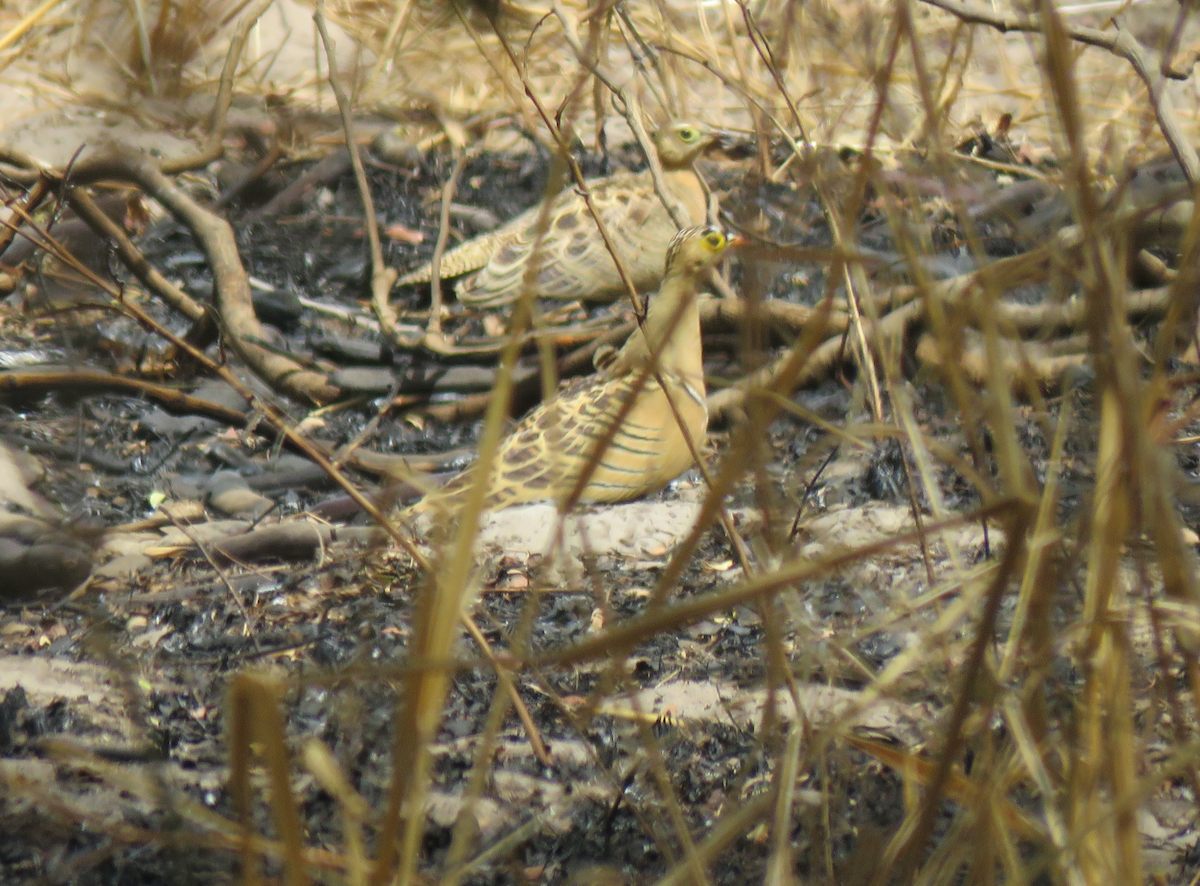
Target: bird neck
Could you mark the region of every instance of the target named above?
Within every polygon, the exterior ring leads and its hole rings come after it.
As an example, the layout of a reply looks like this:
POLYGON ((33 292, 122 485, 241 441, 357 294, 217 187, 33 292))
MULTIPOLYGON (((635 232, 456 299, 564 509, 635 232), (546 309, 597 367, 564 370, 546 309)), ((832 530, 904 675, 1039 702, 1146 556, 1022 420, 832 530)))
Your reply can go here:
POLYGON ((678 199, 682 202, 688 216, 689 224, 700 225, 707 221, 707 196, 703 185, 691 162, 682 166, 673 168, 664 168, 664 186, 678 199))
POLYGON ((649 310, 640 330, 636 331, 629 344, 637 342, 636 349, 639 364, 644 365, 653 353, 658 352, 658 367, 663 371, 682 376, 692 386, 703 390, 703 374, 700 321, 698 305, 698 281, 690 275, 667 278, 657 294, 652 296, 649 310))

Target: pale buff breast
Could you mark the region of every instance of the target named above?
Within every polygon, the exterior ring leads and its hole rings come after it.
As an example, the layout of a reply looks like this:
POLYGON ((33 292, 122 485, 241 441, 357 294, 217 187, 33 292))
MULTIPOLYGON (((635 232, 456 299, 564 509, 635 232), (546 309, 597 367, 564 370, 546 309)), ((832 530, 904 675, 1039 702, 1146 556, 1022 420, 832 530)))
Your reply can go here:
POLYGON ((698 394, 669 378, 665 378, 671 393, 670 402, 656 381, 649 381, 598 463, 581 498, 584 502, 617 502, 636 498, 659 490, 693 465, 692 447, 698 452, 704 444, 707 430, 707 411, 702 390, 698 394), (676 418, 676 411, 687 431, 686 438, 676 418))

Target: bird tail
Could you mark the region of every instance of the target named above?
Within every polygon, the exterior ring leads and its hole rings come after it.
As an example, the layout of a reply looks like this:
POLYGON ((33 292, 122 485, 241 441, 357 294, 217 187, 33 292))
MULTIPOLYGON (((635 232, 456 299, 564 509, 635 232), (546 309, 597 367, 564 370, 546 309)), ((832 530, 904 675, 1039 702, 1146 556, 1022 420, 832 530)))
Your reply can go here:
MULTIPOLYGON (((466 242, 446 252, 442 257, 440 275, 444 279, 459 277, 478 270, 488 264, 501 239, 494 235, 486 235, 466 242)), ((432 278, 432 262, 427 262, 412 270, 397 281, 396 286, 411 286, 430 282, 432 278)))

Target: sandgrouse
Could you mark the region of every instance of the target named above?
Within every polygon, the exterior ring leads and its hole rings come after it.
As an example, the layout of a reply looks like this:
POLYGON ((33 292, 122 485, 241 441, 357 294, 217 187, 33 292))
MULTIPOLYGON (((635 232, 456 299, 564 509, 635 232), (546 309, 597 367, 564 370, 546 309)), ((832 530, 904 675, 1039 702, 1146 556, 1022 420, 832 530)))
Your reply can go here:
MULTIPOLYGON (((546 231, 538 251, 538 271, 533 282, 534 296, 570 300, 612 301, 627 291, 581 194, 569 186, 552 198, 546 231)), ((588 181, 588 188, 598 213, 638 292, 653 290, 661 281, 667 248, 678 228, 655 191, 650 171, 623 174, 588 181)), ((443 278, 461 277, 454 288, 460 302, 482 307, 499 306, 519 297, 526 268, 534 252, 540 208, 538 204, 496 230, 460 245, 443 256, 440 271, 443 278)), ((707 218, 706 191, 692 165, 699 153, 718 139, 718 132, 696 123, 675 121, 658 130, 652 137, 664 172, 664 184, 686 211, 688 225, 702 225, 707 218)), ((432 269, 427 263, 398 280, 398 285, 429 283, 432 269)))
MULTIPOLYGON (((693 448, 698 451, 705 441, 708 420, 697 293, 703 274, 719 260, 728 247, 741 242, 710 225, 681 230, 669 244, 661 288, 650 297, 645 321, 598 374, 565 384, 556 395, 528 414, 500 444, 484 506, 489 510, 538 501, 565 502, 593 461, 595 465, 578 498, 581 502, 618 502, 638 498, 663 487, 693 464, 693 448)), ((476 476, 471 466, 409 509, 409 516, 453 510, 465 498, 476 476)))

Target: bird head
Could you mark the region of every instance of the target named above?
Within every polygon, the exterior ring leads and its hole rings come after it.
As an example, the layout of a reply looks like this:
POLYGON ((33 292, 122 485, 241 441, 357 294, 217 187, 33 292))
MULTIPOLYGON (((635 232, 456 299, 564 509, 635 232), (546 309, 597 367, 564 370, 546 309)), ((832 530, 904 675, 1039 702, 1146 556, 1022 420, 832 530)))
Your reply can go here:
POLYGON ((729 236, 718 227, 710 225, 684 229, 677 233, 668 248, 665 269, 666 276, 683 275, 697 275, 714 266, 731 246, 741 245, 743 239, 739 236, 729 236))
POLYGON ((693 162, 700 152, 718 141, 719 136, 718 132, 702 124, 678 120, 669 123, 656 131, 653 138, 661 164, 668 169, 685 167, 693 162))

